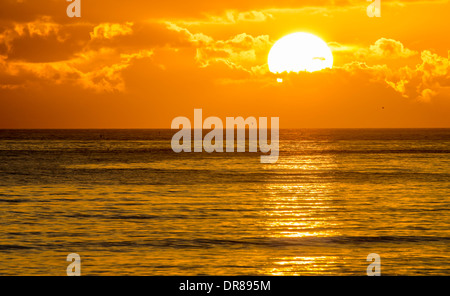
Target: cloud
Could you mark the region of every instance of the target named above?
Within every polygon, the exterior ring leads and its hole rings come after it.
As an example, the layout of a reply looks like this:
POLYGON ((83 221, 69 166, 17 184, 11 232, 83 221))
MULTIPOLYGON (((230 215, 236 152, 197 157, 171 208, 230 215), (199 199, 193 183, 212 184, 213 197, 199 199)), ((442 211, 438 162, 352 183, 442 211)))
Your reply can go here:
POLYGON ((123 71, 136 61, 151 57, 154 48, 170 43, 174 45, 180 45, 180 38, 171 33, 164 25, 151 23, 141 23, 137 25, 131 22, 119 23, 101 23, 96 26, 84 23, 68 24, 64 25, 56 23, 49 17, 41 17, 33 21, 9 24, 0 31, 0 89, 7 89, 32 88, 44 83, 52 83, 56 85, 70 84, 98 92, 106 92, 125 91, 125 84, 122 77, 123 71), (121 38, 129 38, 125 43, 121 38))
POLYGON ((246 33, 241 33, 224 40, 216 40, 212 37, 201 33, 192 33, 187 29, 172 23, 168 23, 168 29, 177 31, 185 35, 196 49, 196 59, 201 67, 206 67, 213 63, 219 62, 228 65, 229 67, 243 70, 251 72, 254 71, 261 72, 261 65, 265 63, 266 57, 273 43, 270 39, 268 35, 253 36, 246 33))
POLYGON ((33 21, 21 23, 10 23, 2 27, 4 31, 0 33, 0 54, 7 56, 7 60, 14 61, 24 61, 40 63, 41 62, 54 62, 68 59, 83 48, 89 40, 89 33, 91 26, 84 24, 62 25, 55 22, 49 17, 41 17, 33 21))
POLYGON ((131 35, 133 32, 132 28, 133 24, 133 22, 127 22, 123 24, 115 23, 103 23, 98 25, 94 27, 93 31, 90 33, 91 39, 91 40, 98 39, 111 39, 118 36, 131 35))
POLYGON ((409 75, 404 75, 407 76, 401 80, 409 81, 407 82, 404 94, 414 93, 418 94, 417 98, 427 101, 440 94, 450 95, 450 52, 447 58, 427 50, 421 52, 422 63, 414 69, 409 69, 409 75), (417 85, 412 84, 413 80, 417 82, 417 85))
POLYGON ((213 41, 213 38, 202 33, 192 33, 187 29, 177 25, 177 24, 169 22, 167 22, 167 29, 171 30, 184 34, 187 38, 188 41, 197 44, 201 45, 202 44, 207 44, 213 41))
POLYGON ((369 49, 368 54, 373 57, 386 58, 407 58, 417 54, 417 52, 406 48, 404 46, 401 42, 391 39, 384 38, 380 38, 372 45, 370 45, 369 49))
POLYGON ((450 71, 449 58, 440 56, 428 50, 424 50, 420 52, 407 48, 401 41, 385 38, 380 38, 372 44, 368 46, 345 44, 334 42, 328 43, 336 60, 341 62, 334 65, 333 69, 341 69, 346 71, 355 75, 364 75, 368 74, 367 79, 373 82, 384 83, 391 88, 404 97, 427 102, 438 96, 446 95, 450 94, 450 71))
POLYGON ((332 41, 327 43, 328 47, 334 52, 350 52, 355 51, 355 48, 357 47, 350 45, 345 45, 338 42, 332 41))
POLYGON ((387 71, 385 80, 388 85, 405 97, 412 98, 427 102, 431 100, 434 97, 442 95, 450 96, 450 64, 449 59, 438 55, 427 50, 421 51, 421 63, 414 66, 405 66, 399 69, 388 72, 387 71))
POLYGON ((369 46, 372 52, 363 58, 358 54, 360 60, 347 63, 342 66, 335 67, 351 72, 357 70, 361 70, 370 74, 371 79, 375 81, 384 81, 387 85, 406 98, 411 98, 426 102, 430 101, 434 97, 442 95, 446 96, 450 95, 450 64, 449 57, 443 57, 428 50, 423 50, 420 54, 420 59, 419 63, 413 64, 406 64, 399 66, 395 58, 393 62, 393 57, 401 58, 402 57, 407 58, 416 55, 417 53, 405 48, 399 41, 391 40, 387 41, 383 37, 381 42, 374 43, 382 46, 369 46), (374 64, 373 56, 374 51, 377 57, 374 64), (376 62, 383 62, 382 65, 376 62))
POLYGON ((266 11, 259 11, 253 10, 249 11, 245 11, 227 10, 222 15, 206 14, 205 17, 192 20, 170 20, 170 22, 176 23, 182 25, 188 26, 211 25, 233 25, 238 23, 249 22, 264 22, 268 20, 273 19, 273 15, 266 11))
POLYGON ((129 67, 133 62, 140 59, 149 58, 153 55, 153 50, 141 50, 137 52, 126 54, 122 53, 118 53, 115 51, 110 49, 105 52, 110 55, 109 63, 107 64, 100 62, 97 66, 93 67, 91 66, 96 64, 96 59, 102 59, 105 54, 102 51, 98 52, 95 51, 88 54, 87 57, 80 59, 79 64, 76 63, 72 66, 77 70, 80 75, 79 84, 85 88, 94 90, 100 92, 112 92, 117 91, 121 92, 125 91, 125 83, 122 75, 123 71, 129 67), (88 70, 83 71, 78 70, 86 67, 88 70), (111 61, 115 61, 112 64, 111 61))
POLYGON ((242 67, 248 71, 250 71, 252 67, 258 66, 261 62, 261 56, 266 57, 264 53, 269 51, 272 43, 267 35, 261 35, 255 37, 245 33, 241 33, 226 40, 218 40, 210 42, 206 46, 197 48, 197 54, 196 59, 202 66, 206 66, 213 62, 223 62, 231 66, 237 68, 242 67))
MULTIPOLYGON (((0 43, 3 44, 6 51, 11 51, 14 46, 13 45, 14 40, 24 38, 45 38, 51 35, 57 36, 60 30, 61 26, 53 22, 50 17, 42 17, 32 22, 20 23, 11 23, 7 26, 3 26, 3 31, 0 35, 0 43)), ((62 38, 56 38, 60 41, 63 41, 62 38)))
POLYGON ((152 57, 153 51, 149 50, 142 50, 127 54, 119 53, 113 49, 106 48, 96 51, 90 51, 79 54, 75 58, 65 61, 42 63, 20 62, 7 62, 3 59, 0 60, 0 77, 2 77, 1 88, 27 88, 34 84, 47 83, 51 83, 55 85, 62 84, 67 84, 78 85, 83 88, 93 90, 97 92, 104 92, 125 91, 125 85, 122 76, 122 71, 129 67, 136 60, 152 57))
POLYGON ((240 12, 236 14, 238 15, 232 19, 236 21, 256 22, 263 22, 269 19, 273 18, 273 16, 269 13, 262 11, 249 11, 245 12, 240 12))

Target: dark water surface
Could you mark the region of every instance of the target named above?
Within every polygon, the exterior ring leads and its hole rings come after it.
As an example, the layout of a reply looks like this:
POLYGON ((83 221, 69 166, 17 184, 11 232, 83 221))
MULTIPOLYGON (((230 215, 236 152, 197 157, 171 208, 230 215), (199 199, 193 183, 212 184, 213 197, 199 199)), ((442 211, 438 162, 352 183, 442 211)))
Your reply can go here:
POLYGON ((66 275, 66 255, 75 252, 82 257, 82 275, 366 275, 368 253, 380 254, 383 275, 450 275, 450 129, 356 129, 322 130, 280 130, 280 157, 276 164, 261 164, 258 153, 174 153, 169 145, 173 131, 167 130, 0 130, 0 275, 66 275))

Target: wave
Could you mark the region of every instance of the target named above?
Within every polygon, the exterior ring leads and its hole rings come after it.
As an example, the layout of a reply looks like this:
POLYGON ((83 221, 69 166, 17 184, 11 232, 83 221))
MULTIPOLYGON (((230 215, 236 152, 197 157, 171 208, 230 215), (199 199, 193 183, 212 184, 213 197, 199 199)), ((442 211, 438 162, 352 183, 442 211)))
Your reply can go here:
MULTIPOLYGON (((88 249, 93 248, 97 249, 99 248, 133 247, 137 248, 148 247, 186 249, 199 248, 203 249, 208 248, 247 248, 251 246, 255 247, 268 248, 293 247, 297 246, 320 247, 334 245, 344 245, 379 244, 405 244, 428 243, 439 242, 447 245, 450 241, 450 237, 426 236, 339 236, 317 237, 289 238, 253 238, 231 239, 215 239, 199 238, 187 239, 181 238, 149 239, 145 239, 114 241, 92 241, 89 236, 82 241, 78 241, 66 242, 72 247, 81 246, 88 249)), ((64 243, 52 244, 39 243, 34 246, 12 245, 0 244, 0 250, 4 250, 37 249, 41 248, 52 249, 58 249, 66 247, 64 243)))

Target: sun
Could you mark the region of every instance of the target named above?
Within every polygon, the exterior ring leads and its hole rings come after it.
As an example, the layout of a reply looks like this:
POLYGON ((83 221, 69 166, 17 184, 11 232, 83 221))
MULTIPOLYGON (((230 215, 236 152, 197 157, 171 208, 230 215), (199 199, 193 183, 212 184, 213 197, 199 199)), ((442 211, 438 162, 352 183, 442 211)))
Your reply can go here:
POLYGON ((320 38, 310 33, 298 32, 283 37, 274 44, 271 49, 268 56, 268 63, 269 69, 272 73, 295 72, 305 71, 310 72, 318 71, 327 68, 332 68, 333 62, 333 56, 331 51, 327 44, 320 38))

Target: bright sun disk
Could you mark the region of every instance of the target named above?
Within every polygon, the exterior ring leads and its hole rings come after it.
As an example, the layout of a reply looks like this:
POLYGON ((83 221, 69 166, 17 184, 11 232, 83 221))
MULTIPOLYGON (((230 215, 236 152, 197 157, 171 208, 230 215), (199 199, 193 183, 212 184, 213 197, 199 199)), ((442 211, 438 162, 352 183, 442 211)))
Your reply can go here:
POLYGON ((331 51, 327 44, 321 39, 313 34, 300 32, 287 35, 276 42, 271 49, 268 56, 268 63, 269 69, 272 73, 295 72, 305 71, 310 72, 318 71, 327 68, 332 68, 333 62, 333 56, 331 51))

